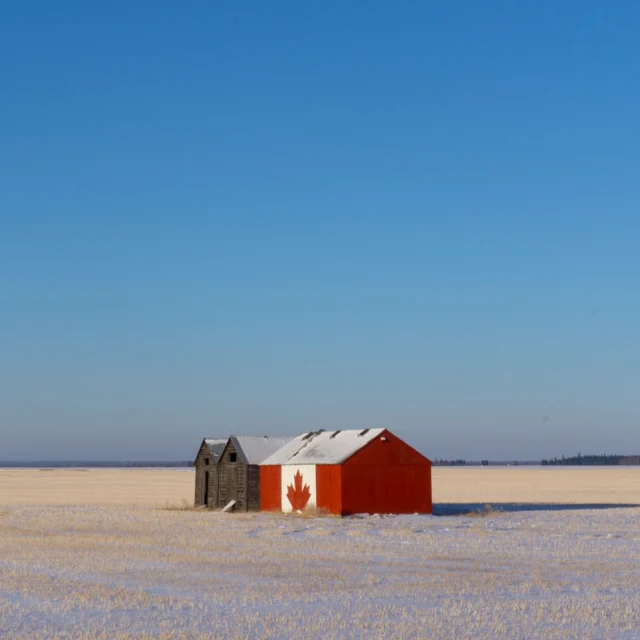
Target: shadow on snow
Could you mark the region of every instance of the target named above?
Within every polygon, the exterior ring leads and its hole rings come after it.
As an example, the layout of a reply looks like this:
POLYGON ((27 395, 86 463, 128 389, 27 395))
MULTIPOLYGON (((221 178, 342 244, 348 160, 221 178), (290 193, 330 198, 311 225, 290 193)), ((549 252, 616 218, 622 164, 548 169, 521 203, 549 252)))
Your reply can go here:
POLYGON ((559 511, 592 510, 626 508, 639 508, 640 504, 616 504, 602 503, 580 504, 538 503, 497 503, 442 503, 433 505, 433 515, 440 516, 459 516, 473 514, 480 514, 491 515, 491 513, 537 511, 559 511))

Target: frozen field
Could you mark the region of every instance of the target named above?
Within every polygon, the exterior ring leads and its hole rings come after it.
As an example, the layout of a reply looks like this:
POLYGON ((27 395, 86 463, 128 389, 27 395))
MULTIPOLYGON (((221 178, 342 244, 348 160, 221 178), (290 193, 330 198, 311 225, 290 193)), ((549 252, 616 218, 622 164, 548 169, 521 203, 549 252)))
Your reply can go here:
MULTIPOLYGON (((455 495, 454 503, 523 503, 538 495, 537 511, 524 505, 510 505, 511 512, 485 515, 332 518, 313 519, 266 515, 235 515, 166 509, 156 482, 165 490, 175 482, 170 505, 191 497, 193 475, 184 471, 0 472, 0 638, 11 638, 512 638, 640 638, 640 508, 592 508, 588 505, 640 502, 640 472, 637 468, 606 475, 609 470, 592 470, 581 482, 601 485, 600 494, 577 490, 574 478, 585 470, 535 470, 497 469, 479 486, 481 470, 437 469, 433 482, 449 482, 448 488, 434 486, 434 496, 455 495), (549 478, 565 478, 567 501, 584 502, 560 510, 542 503, 561 502, 561 486, 544 501, 528 484, 549 482, 549 478), (625 498, 616 500, 616 486, 625 498)), ((463 511, 462 507, 441 499, 439 513, 463 511)))

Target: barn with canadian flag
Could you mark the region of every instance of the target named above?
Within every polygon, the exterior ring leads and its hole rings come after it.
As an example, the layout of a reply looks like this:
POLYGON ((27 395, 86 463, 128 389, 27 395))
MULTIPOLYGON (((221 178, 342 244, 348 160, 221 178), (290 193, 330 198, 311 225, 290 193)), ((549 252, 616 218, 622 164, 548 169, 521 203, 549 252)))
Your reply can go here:
POLYGON ((364 429, 366 430, 317 431, 301 435, 264 460, 260 466, 260 506, 263 511, 301 512, 323 512, 338 515, 351 515, 361 513, 392 514, 432 513, 431 461, 386 429, 364 429))

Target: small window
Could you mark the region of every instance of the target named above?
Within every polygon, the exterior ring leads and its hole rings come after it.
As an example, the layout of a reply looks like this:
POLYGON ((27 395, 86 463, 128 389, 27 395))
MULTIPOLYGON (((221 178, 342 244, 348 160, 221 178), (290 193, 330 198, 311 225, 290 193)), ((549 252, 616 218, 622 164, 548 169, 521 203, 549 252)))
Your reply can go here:
POLYGON ((210 462, 210 459, 209 458, 205 458, 204 462, 205 466, 209 466, 210 462))
POLYGON ((235 452, 230 452, 229 457, 229 462, 234 463, 237 461, 237 453, 235 452))

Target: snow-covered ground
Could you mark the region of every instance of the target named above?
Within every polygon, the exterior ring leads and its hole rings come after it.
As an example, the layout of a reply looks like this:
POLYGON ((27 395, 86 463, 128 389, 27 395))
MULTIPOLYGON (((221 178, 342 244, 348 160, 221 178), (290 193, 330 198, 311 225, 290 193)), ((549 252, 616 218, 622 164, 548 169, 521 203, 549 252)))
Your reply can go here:
POLYGON ((485 515, 319 518, 265 515, 236 515, 139 507, 10 505, 0 514, 0 638, 17 638, 429 638, 640 638, 640 508, 589 509, 577 505, 565 510, 518 511, 485 515))

